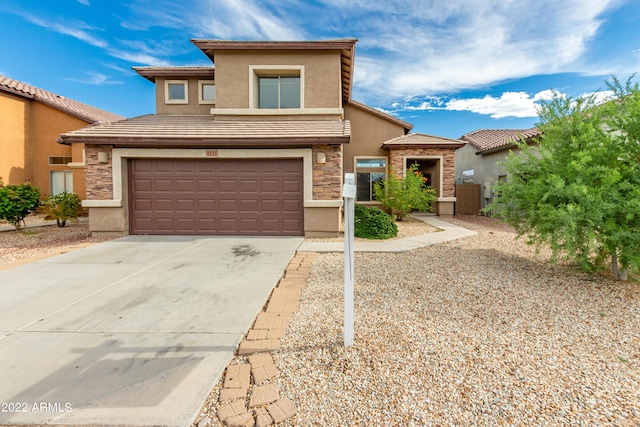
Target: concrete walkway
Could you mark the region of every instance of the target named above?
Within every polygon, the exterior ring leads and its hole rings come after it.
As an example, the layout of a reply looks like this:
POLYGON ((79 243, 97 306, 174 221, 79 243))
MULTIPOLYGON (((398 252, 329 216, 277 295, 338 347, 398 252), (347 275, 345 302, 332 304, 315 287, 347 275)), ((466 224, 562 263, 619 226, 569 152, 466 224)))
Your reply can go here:
MULTIPOLYGON (((405 252, 427 246, 471 236, 477 235, 477 232, 463 228, 442 220, 430 214, 414 213, 413 217, 442 230, 442 231, 427 234, 420 236, 391 240, 367 242, 355 242, 354 249, 357 252, 405 252)), ((297 250, 303 252, 344 252, 344 242, 303 242, 297 250)))
MULTIPOLYGON (((51 226, 56 225, 56 220, 46 220, 41 216, 30 215, 25 218, 26 230, 38 227, 51 226)), ((0 232, 11 231, 16 230, 15 226, 7 223, 0 223, 0 232)), ((78 222, 88 222, 88 217, 77 217, 78 222)), ((68 224, 73 222, 70 219, 67 223, 68 224)))
POLYGON ((302 238, 173 236, 129 236, 0 272, 0 397, 0 425, 129 426, 187 426, 193 421, 212 388, 218 380, 300 244, 302 238))

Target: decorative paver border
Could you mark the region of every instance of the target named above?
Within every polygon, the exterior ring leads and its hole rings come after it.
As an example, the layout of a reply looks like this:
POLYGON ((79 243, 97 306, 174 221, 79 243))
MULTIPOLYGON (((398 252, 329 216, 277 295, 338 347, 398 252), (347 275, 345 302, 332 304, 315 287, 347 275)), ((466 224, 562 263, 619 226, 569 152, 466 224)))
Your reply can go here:
MULTIPOLYGON (((312 252, 297 252, 286 268, 282 278, 274 289, 266 305, 258 315, 252 327, 240 344, 238 350, 238 356, 248 356, 248 363, 230 364, 226 369, 223 386, 219 395, 216 415, 222 423, 229 427, 266 427, 293 417, 297 412, 297 408, 292 400, 285 396, 281 396, 277 381, 278 371, 273 361, 271 351, 280 350, 280 339, 284 337, 291 314, 298 310, 301 290, 306 284, 316 254, 312 252)), ((211 423, 211 418, 204 418, 197 423, 197 427, 208 427, 211 423)))

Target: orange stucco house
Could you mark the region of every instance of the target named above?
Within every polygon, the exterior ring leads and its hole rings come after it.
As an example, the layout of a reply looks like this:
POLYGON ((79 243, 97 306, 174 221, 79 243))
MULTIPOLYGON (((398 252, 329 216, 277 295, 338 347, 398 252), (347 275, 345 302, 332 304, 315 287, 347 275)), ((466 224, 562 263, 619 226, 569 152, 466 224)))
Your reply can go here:
POLYGON ((420 134, 410 134, 411 124, 352 100, 351 95, 356 39, 315 41, 230 41, 197 39, 192 41, 212 62, 211 66, 183 67, 134 67, 138 74, 155 84, 156 114, 82 129, 61 135, 62 143, 85 146, 87 198, 83 203, 90 211, 91 231, 130 234, 217 234, 335 236, 340 231, 342 200, 341 191, 344 173, 355 173, 358 204, 376 204, 372 194, 373 183, 386 177, 391 166, 400 173, 415 161, 431 181, 438 195, 437 213, 444 216, 453 215, 455 150, 466 142, 420 134))
POLYGON ((56 142, 61 133, 86 127, 87 125, 121 120, 123 117, 105 111, 0 75, 0 179, 5 185, 29 182, 40 189, 42 195, 52 195, 64 191, 76 193, 81 199, 86 199, 84 165, 84 145, 64 146, 56 142))

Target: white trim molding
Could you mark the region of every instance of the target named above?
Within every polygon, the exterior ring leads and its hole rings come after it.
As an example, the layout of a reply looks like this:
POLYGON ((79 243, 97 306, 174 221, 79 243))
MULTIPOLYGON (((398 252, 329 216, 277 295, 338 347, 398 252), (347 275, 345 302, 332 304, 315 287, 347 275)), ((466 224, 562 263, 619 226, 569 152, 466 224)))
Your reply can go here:
POLYGON ((300 78, 300 109, 304 109, 305 89, 305 69, 304 65, 249 65, 249 109, 258 109, 258 76, 265 76, 292 75, 298 75, 300 78))

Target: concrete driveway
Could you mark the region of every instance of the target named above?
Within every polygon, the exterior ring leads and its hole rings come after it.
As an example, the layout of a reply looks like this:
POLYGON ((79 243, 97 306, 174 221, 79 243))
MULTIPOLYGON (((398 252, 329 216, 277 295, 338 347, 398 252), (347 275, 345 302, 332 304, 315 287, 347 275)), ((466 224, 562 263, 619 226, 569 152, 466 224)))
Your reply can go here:
POLYGON ((192 421, 233 355, 239 342, 262 307, 303 238, 148 236, 130 236, 0 272, 0 419, 0 424, 37 424, 139 426, 187 426, 192 421))

